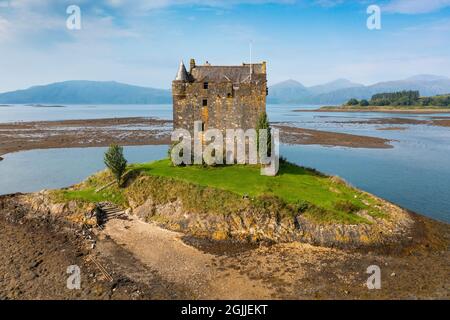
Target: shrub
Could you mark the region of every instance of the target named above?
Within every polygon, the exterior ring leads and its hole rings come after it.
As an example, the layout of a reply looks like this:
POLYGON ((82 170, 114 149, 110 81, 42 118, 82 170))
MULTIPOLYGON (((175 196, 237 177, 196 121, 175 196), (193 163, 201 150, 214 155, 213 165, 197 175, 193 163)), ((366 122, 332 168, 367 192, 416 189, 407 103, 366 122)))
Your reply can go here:
POLYGON ((359 104, 359 101, 356 99, 353 98, 349 100, 346 104, 346 105, 350 106, 354 106, 359 104))
POLYGON ((256 129, 257 137, 257 148, 259 151, 259 131, 262 129, 267 129, 268 133, 267 138, 267 153, 270 154, 271 152, 271 142, 272 138, 271 137, 271 133, 269 121, 266 112, 263 112, 260 116, 258 120, 256 129))
POLYGON ((120 187, 122 176, 126 169, 127 164, 127 160, 125 158, 123 154, 123 147, 116 144, 111 144, 109 148, 106 152, 104 156, 104 162, 115 178, 120 187))
POLYGON ((346 213, 353 213, 357 212, 362 209, 361 208, 353 203, 347 200, 342 200, 344 201, 339 201, 334 205, 335 209, 346 213))
POLYGON ((359 104, 361 105, 359 106, 369 106, 369 103, 366 99, 362 99, 359 104))
POLYGON ((311 204, 306 201, 302 200, 300 200, 295 203, 295 208, 298 213, 303 213, 307 211, 311 206, 311 204))

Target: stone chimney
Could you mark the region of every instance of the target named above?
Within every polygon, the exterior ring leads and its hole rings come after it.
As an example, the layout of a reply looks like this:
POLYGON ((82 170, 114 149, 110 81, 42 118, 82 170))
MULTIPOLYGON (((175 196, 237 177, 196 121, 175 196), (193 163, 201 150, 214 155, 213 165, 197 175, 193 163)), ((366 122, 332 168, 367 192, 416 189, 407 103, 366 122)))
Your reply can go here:
POLYGON ((194 67, 195 69, 196 64, 195 63, 195 59, 190 59, 190 74, 192 71, 194 67))

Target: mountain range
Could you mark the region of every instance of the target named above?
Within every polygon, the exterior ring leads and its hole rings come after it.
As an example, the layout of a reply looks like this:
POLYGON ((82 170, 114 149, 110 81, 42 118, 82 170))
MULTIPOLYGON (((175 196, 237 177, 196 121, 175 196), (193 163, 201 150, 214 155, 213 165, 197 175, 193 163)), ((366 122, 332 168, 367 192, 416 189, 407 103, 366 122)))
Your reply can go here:
MULTIPOLYGON (((9 92, 0 94, 0 104, 165 104, 171 103, 172 99, 170 90, 152 88, 130 85, 112 81, 107 82, 78 80, 54 83, 49 85, 35 86, 28 89, 9 92)), ((307 103, 314 104, 342 104, 351 98, 364 99, 370 99, 375 93, 392 92, 406 90, 418 90, 422 96, 430 96, 450 93, 450 78, 442 76, 430 75, 418 75, 401 80, 376 83, 368 86, 352 82, 346 79, 338 79, 334 81, 319 85, 307 87, 294 80, 288 80, 269 87, 268 103, 275 104, 303 104, 307 103)))
POLYGON ((34 103, 51 104, 156 104, 171 103, 172 99, 171 94, 169 90, 149 88, 125 84, 112 81, 107 82, 93 81, 85 81, 78 80, 61 82, 40 86, 35 86, 28 89, 9 92, 0 94, 0 103, 7 104, 30 104, 34 103))
POLYGON ((341 104, 352 98, 363 99, 370 99, 373 95, 378 93, 393 92, 405 90, 418 90, 422 96, 430 96, 450 93, 450 78, 433 75, 417 75, 401 80, 375 83, 375 84, 367 86, 349 81, 345 79, 339 79, 322 85, 307 87, 294 80, 289 80, 273 85, 269 89, 268 103, 277 104, 305 103, 320 104, 341 104))

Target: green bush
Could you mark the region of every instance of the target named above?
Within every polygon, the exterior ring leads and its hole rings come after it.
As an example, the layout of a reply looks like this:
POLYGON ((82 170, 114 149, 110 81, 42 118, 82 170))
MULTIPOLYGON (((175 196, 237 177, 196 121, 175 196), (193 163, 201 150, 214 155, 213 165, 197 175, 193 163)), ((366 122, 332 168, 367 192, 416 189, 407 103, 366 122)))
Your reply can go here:
POLYGON ((354 106, 359 104, 359 101, 356 99, 353 98, 349 100, 346 104, 346 105, 350 106, 354 106))
POLYGON ((125 171, 127 166, 127 161, 123 154, 123 147, 116 144, 111 144, 109 148, 106 152, 104 156, 104 162, 115 178, 120 187, 121 182, 121 178, 125 171))
POLYGON ((257 137, 257 148, 259 151, 259 131, 262 129, 266 129, 268 130, 267 141, 267 153, 271 155, 271 139, 272 141, 271 135, 271 131, 269 122, 268 117, 266 112, 263 112, 260 116, 258 120, 256 129, 257 137))
POLYGON ((369 102, 365 99, 362 99, 359 104, 361 106, 369 106, 369 102))
POLYGON ((344 200, 336 202, 335 207, 335 209, 344 212, 349 213, 353 213, 357 212, 362 209, 361 208, 355 204, 347 200, 344 200))

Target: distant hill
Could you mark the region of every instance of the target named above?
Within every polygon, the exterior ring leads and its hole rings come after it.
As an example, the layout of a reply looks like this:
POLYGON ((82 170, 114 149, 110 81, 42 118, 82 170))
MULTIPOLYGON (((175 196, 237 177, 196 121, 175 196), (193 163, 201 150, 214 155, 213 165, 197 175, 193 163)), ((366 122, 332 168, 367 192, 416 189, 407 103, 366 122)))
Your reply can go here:
POLYGON ((326 104, 341 104, 352 98, 363 99, 369 99, 375 94, 401 91, 406 90, 418 90, 421 96, 431 96, 450 93, 450 78, 433 75, 419 75, 401 80, 385 82, 381 82, 368 86, 353 83, 345 79, 341 79, 322 85, 310 87, 305 87, 300 83, 293 80, 274 85, 269 88, 269 95, 268 99, 269 103, 303 103, 326 104), (285 95, 282 93, 289 93, 289 86, 292 86, 292 95, 285 95), (295 90, 295 88, 300 88, 301 85, 302 90, 295 90), (279 89, 281 84, 282 91, 279 89))
POLYGON ((91 103, 104 104, 148 104, 171 103, 172 99, 170 90, 156 89, 136 86, 115 82, 81 81, 66 81, 47 85, 37 86, 26 89, 0 94, 0 103, 23 104, 35 103, 50 104, 87 104, 91 103))
POLYGON ((320 85, 313 86, 308 88, 308 89, 311 93, 315 95, 332 92, 338 90, 342 89, 353 88, 364 87, 364 84, 354 83, 346 79, 337 79, 337 80, 320 85))
MULTIPOLYGON (((0 104, 157 104, 172 103, 171 90, 157 89, 137 86, 114 82, 84 81, 66 81, 47 85, 37 86, 26 89, 0 94, 0 104)), ((450 93, 450 78, 433 75, 417 75, 402 80, 382 82, 367 86, 352 82, 346 79, 338 79, 324 84, 308 87, 295 80, 289 80, 273 85, 269 89, 268 103, 277 104, 307 103, 316 104, 343 104, 352 98, 361 99, 370 99, 374 94, 396 92, 406 90, 418 90, 421 96, 431 96, 450 93)))
POLYGON ((269 103, 286 103, 295 102, 306 97, 310 97, 311 93, 307 88, 300 83, 294 80, 288 80, 283 82, 282 82, 272 86, 269 90, 269 98, 268 96, 269 103))

